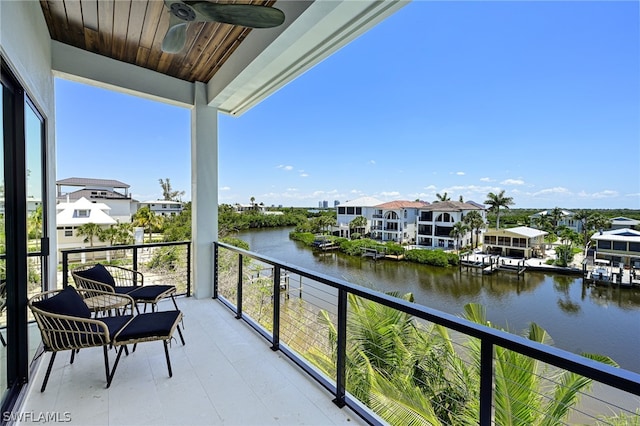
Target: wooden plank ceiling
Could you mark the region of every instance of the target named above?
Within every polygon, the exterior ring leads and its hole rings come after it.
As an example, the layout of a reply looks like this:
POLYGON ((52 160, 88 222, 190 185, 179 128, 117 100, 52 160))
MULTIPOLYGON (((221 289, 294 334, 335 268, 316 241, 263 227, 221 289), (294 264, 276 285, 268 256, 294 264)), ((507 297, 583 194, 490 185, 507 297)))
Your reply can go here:
MULTIPOLYGON (((98 54, 136 65, 191 82, 208 82, 250 32, 250 28, 210 22, 204 23, 192 22, 188 25, 186 45, 182 51, 174 54, 162 53, 161 44, 169 25, 170 14, 162 0, 40 0, 51 38, 57 41, 98 54)), ((247 3, 271 6, 276 0, 242 0, 221 2, 219 3, 247 3)))

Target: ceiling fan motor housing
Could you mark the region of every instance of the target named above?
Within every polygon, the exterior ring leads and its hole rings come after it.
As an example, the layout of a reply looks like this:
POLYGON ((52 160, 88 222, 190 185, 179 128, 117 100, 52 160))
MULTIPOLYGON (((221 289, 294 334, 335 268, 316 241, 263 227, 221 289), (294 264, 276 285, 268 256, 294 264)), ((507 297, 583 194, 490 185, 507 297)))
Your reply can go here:
POLYGON ((171 4, 170 8, 173 15, 182 20, 187 21, 191 21, 195 20, 196 16, 195 11, 189 6, 181 2, 176 2, 171 4))

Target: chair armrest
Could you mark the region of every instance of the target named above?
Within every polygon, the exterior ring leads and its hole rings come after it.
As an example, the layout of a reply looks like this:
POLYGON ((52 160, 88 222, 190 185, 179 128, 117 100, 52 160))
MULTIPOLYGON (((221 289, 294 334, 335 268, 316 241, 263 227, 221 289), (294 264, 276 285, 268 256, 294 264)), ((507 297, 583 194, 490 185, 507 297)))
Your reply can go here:
POLYGON ((82 297, 84 301, 92 312, 106 312, 115 309, 124 309, 123 315, 128 313, 133 315, 135 303, 133 298, 124 294, 118 294, 111 291, 102 291, 93 289, 79 288, 78 292, 82 297))
POLYGON ((144 285, 144 275, 139 271, 115 265, 105 265, 105 266, 112 276, 115 282, 116 286, 140 286, 144 285))
POLYGON ((56 314, 44 311, 32 305, 30 300, 29 307, 33 313, 40 330, 42 338, 45 348, 51 351, 59 351, 92 347, 101 346, 111 343, 111 337, 107 325, 100 320, 83 318, 56 314))

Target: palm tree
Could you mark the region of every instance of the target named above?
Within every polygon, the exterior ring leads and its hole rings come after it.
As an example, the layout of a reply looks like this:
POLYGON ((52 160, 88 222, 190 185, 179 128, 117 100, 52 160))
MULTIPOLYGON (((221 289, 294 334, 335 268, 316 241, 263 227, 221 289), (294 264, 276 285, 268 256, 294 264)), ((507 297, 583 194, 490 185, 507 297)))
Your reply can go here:
POLYGON ((354 229, 362 235, 366 229, 367 223, 367 219, 363 216, 358 216, 352 220, 349 224, 349 227, 354 229), (362 230, 362 232, 358 231, 362 230))
POLYGON ((162 188, 163 192, 163 200, 170 201, 180 201, 181 196, 185 194, 185 191, 173 190, 169 178, 164 179, 166 180, 160 179, 159 178, 159 182, 162 188))
POLYGON ((436 196, 437 199, 433 202, 450 201, 450 197, 448 196, 447 192, 442 193, 444 194, 437 193, 436 196))
POLYGON ((487 199, 483 202, 490 206, 489 210, 496 213, 497 220, 496 221, 496 228, 499 229, 500 227, 499 221, 500 219, 500 208, 503 207, 508 209, 510 205, 514 205, 513 198, 504 196, 505 190, 501 190, 498 194, 491 192, 487 195, 487 199))
POLYGON ((460 239, 467 233, 469 229, 467 225, 462 221, 460 221, 455 223, 449 235, 456 240, 456 246, 459 253, 460 251, 460 239))
MULTIPOLYGON (((91 248, 95 247, 94 246, 94 238, 97 237, 100 241, 104 241, 104 237, 103 230, 100 225, 96 224, 97 223, 88 222, 76 228, 76 235, 81 237, 85 237, 83 242, 89 242, 91 248)), ((93 257, 95 258, 95 253, 93 253, 93 257)))
MULTIPOLYGON (((450 360, 457 359, 452 343, 442 338, 440 327, 423 325, 416 322, 412 316, 395 309, 349 294, 348 332, 346 362, 346 381, 348 390, 390 424, 461 424, 460 414, 473 395, 462 378, 466 375, 457 371, 464 367, 464 363, 449 365, 450 360)), ((335 320, 325 311, 321 311, 321 317, 329 332, 328 337, 331 349, 331 353, 322 352, 317 346, 312 348, 308 354, 309 359, 329 376, 334 377, 337 352, 335 320)), ((407 294, 402 299, 413 302, 412 294, 407 294)))
MULTIPOLYGON (((495 376, 494 381, 494 423, 501 425, 548 425, 565 424, 570 411, 579 401, 580 396, 588 390, 592 381, 578 374, 566 371, 555 372, 539 361, 522 354, 508 350, 496 345, 494 359, 495 376)), ((476 323, 496 328, 487 320, 485 308, 478 304, 467 304, 465 308, 465 318, 476 323)), ((528 333, 524 336, 533 341, 545 344, 551 344, 552 340, 545 330, 536 324, 531 322, 528 333)), ((474 373, 480 370, 480 342, 476 339, 470 339, 468 344, 471 349, 471 355, 477 368, 468 370, 474 373)), ((588 358, 611 365, 618 366, 609 357, 591 354, 581 354, 588 358)))
POLYGON ((479 243, 478 239, 479 239, 480 228, 481 230, 485 226, 485 222, 479 212, 472 210, 464 217, 464 221, 475 234, 476 235, 475 248, 477 248, 479 243))
POLYGON ((562 219, 564 215, 563 210, 558 207, 554 207, 552 210, 547 213, 547 215, 550 219, 552 223, 553 227, 553 231, 557 236, 558 232, 558 229, 559 223, 562 219))
POLYGON ((39 205, 36 210, 32 212, 28 219, 28 224, 29 236, 36 240, 36 248, 40 248, 40 236, 42 235, 43 221, 42 209, 42 205, 39 205))
POLYGON ((137 226, 139 226, 149 230, 149 242, 151 242, 153 228, 161 226, 162 218, 150 210, 149 206, 144 206, 146 207, 141 208, 135 213, 133 223, 137 226))

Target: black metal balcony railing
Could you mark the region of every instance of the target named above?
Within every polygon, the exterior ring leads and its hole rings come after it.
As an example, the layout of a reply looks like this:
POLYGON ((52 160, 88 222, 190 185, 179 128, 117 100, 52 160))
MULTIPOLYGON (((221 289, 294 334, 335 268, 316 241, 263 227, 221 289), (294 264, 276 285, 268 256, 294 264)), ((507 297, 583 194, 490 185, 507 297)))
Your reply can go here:
POLYGON ((191 241, 182 241, 180 242, 168 242, 128 245, 121 245, 101 247, 70 249, 61 250, 62 258, 62 283, 64 287, 71 281, 70 272, 75 264, 105 262, 111 263, 139 271, 144 274, 145 284, 158 283, 171 283, 176 285, 178 294, 191 296, 191 241))
MULTIPOLYGON (((497 398, 504 399, 511 395, 496 395, 496 381, 500 380, 502 384, 512 382, 514 378, 501 376, 503 370, 496 370, 496 354, 505 350, 549 367, 556 371, 570 372, 592 380, 600 386, 635 399, 640 395, 640 374, 620 369, 550 346, 470 321, 302 268, 222 243, 214 243, 214 296, 233 311, 238 319, 242 319, 266 338, 274 350, 279 350, 332 393, 338 406, 347 405, 371 424, 383 423, 380 417, 348 391, 347 377, 354 377, 354 371, 348 371, 348 323, 352 325, 354 315, 353 296, 374 304, 380 308, 407 314, 424 324, 433 324, 453 331, 456 337, 450 341, 450 345, 459 345, 460 335, 476 342, 479 353, 477 363, 467 361, 478 373, 477 392, 478 397, 477 422, 483 426, 496 423, 497 398)), ((603 406, 599 411, 574 409, 576 417, 587 416, 580 423, 595 422, 615 411, 637 418, 640 413, 620 406, 618 395, 605 402, 602 396, 583 395, 603 406)), ((562 386, 563 382, 540 373, 537 380, 548 380, 553 386, 562 386)), ((447 375, 443 370, 434 374, 447 375)), ((449 407, 449 402, 441 405, 449 407)))

